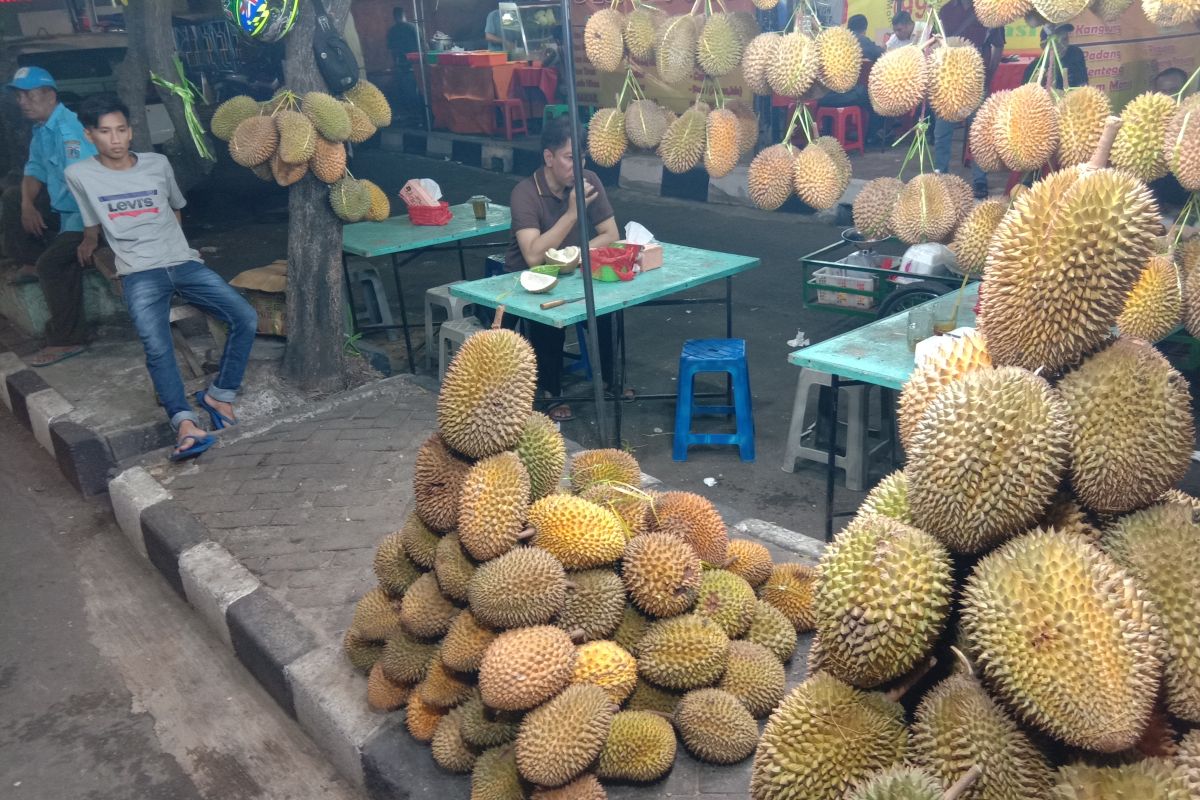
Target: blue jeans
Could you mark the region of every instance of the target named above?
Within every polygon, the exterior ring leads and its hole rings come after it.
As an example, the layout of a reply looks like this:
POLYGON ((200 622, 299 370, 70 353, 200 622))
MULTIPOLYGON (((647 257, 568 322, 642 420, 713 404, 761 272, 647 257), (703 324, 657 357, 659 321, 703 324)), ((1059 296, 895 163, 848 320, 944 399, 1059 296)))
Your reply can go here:
MULTIPOLYGON (((944 173, 949 173, 952 154, 952 147, 954 131, 958 124, 943 119, 935 115, 933 127, 934 141, 934 166, 937 171, 944 173)), ((976 161, 972 159, 972 188, 987 187, 987 174, 978 165, 976 161)), ((974 114, 965 121, 969 136, 969 128, 974 118, 974 114)))
POLYGON ((123 292, 127 308, 145 350, 147 368, 158 396, 176 430, 185 419, 199 426, 199 419, 189 404, 175 358, 169 319, 171 297, 177 293, 187 302, 228 325, 229 330, 217 375, 205 393, 217 401, 232 403, 241 384, 257 328, 257 314, 247 301, 214 272, 199 262, 189 261, 178 265, 133 273, 122 277, 123 292))

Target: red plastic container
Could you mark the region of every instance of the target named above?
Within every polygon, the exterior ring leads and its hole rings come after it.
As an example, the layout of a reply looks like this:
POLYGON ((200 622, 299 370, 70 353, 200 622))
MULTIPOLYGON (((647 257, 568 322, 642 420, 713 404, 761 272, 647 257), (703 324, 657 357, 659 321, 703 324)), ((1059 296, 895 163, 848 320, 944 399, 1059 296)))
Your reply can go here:
POLYGON ((469 60, 470 54, 466 52, 444 52, 438 54, 438 65, 455 65, 466 66, 470 64, 469 60))
POLYGON ((452 220, 453 216, 449 209, 449 204, 445 201, 440 201, 437 206, 409 206, 408 211, 410 221, 415 225, 435 226, 446 225, 452 220))
POLYGON ((621 247, 590 248, 590 258, 593 276, 597 276, 604 266, 610 266, 621 281, 633 280, 634 275, 632 268, 641 249, 641 245, 627 244, 621 247))
POLYGON ((476 67, 481 67, 501 65, 507 63, 507 54, 503 52, 479 51, 472 51, 467 53, 467 62, 469 66, 476 67))

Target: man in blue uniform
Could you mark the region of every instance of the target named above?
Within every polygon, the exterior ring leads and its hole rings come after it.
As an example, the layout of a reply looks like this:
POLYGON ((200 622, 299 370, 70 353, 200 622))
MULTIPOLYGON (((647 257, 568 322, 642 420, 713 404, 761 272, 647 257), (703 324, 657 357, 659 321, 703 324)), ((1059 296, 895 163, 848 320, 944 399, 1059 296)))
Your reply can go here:
POLYGON ((46 346, 29 361, 34 366, 46 366, 82 352, 84 348, 85 323, 83 309, 82 274, 76 251, 83 239, 83 221, 77 204, 65 182, 64 171, 70 164, 94 156, 97 150, 88 140, 76 115, 59 102, 55 81, 45 69, 31 66, 19 68, 7 88, 15 92, 22 115, 34 123, 28 158, 20 189, 5 196, 5 250, 19 263, 32 260, 50 312, 50 319, 46 327, 46 346), (44 192, 48 200, 48 213, 45 205, 39 208, 38 197, 44 192))

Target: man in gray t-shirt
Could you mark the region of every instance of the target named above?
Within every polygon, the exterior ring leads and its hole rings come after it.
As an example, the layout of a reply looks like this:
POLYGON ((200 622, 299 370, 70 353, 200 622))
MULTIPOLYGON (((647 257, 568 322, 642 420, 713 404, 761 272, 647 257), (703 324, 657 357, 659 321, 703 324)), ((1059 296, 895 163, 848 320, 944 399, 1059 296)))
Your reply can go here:
POLYGON ((186 205, 167 158, 154 153, 134 153, 128 149, 132 138, 127 109, 114 95, 96 95, 85 100, 78 113, 86 136, 97 148, 97 155, 70 165, 65 179, 80 208, 85 226, 83 241, 77 249, 80 264, 90 263, 102 230, 115 255, 127 308, 144 346, 148 372, 178 437, 171 461, 196 457, 216 441, 199 426, 199 417, 190 406, 175 359, 170 327, 170 303, 174 294, 230 326, 217 375, 207 390, 196 392, 195 399, 217 429, 236 423, 233 404, 242 380, 257 327, 257 314, 244 298, 201 262, 198 253, 189 246, 180 226, 179 209, 186 205))

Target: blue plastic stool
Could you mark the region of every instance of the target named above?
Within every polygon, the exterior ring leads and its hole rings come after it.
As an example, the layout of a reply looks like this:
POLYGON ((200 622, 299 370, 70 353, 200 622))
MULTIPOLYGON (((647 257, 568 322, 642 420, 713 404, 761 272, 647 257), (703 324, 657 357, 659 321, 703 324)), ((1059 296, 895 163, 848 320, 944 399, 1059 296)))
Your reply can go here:
POLYGON ((564 357, 570 362, 565 368, 565 372, 574 372, 582 374, 588 382, 592 380, 592 370, 587 347, 586 330, 586 324, 581 322, 575 325, 579 353, 577 354, 564 350, 564 357))
POLYGON ((679 384, 672 459, 676 461, 687 461, 687 448, 692 445, 729 444, 738 446, 741 460, 751 462, 755 460, 754 426, 748 369, 744 339, 694 339, 685 341, 680 357, 679 384), (734 406, 698 405, 694 402, 693 380, 696 374, 705 372, 726 372, 731 376, 734 406), (691 432, 692 415, 730 415, 735 414, 736 434, 704 434, 691 432))

